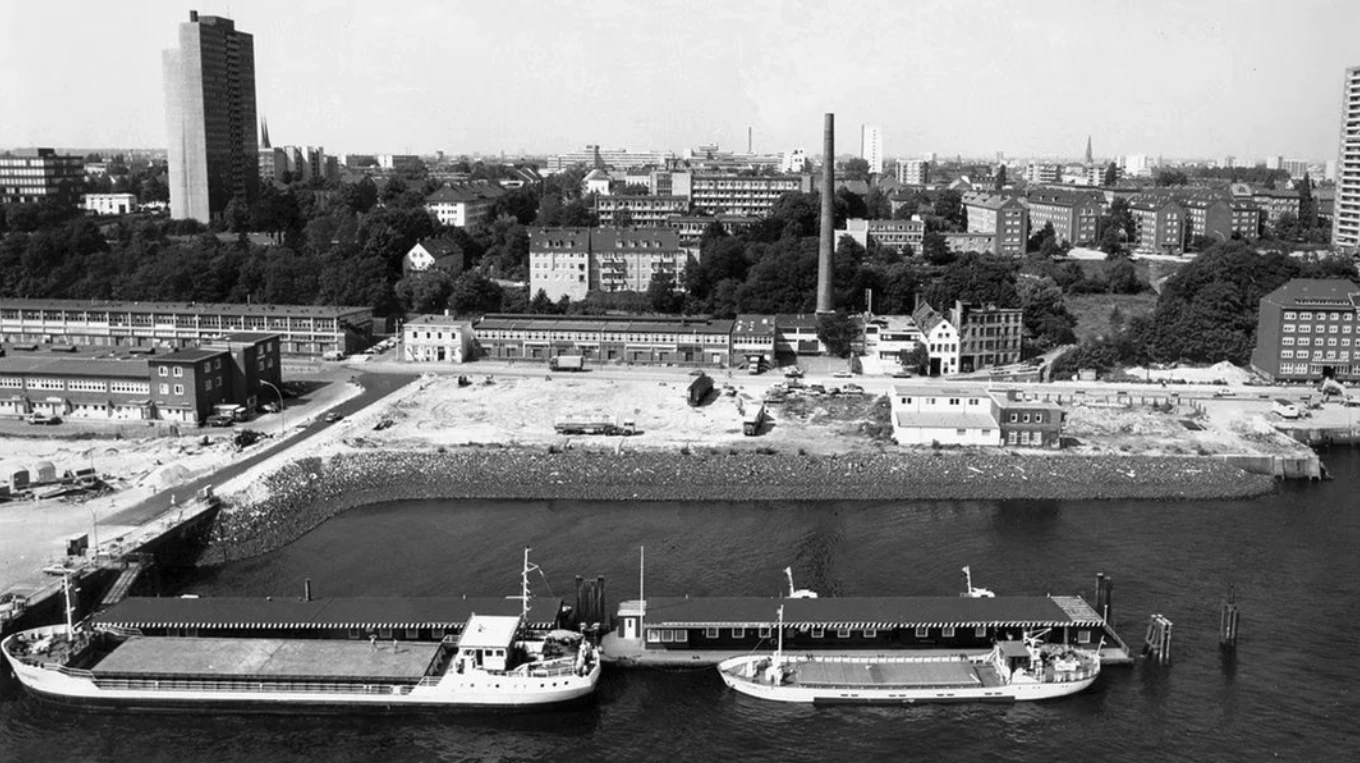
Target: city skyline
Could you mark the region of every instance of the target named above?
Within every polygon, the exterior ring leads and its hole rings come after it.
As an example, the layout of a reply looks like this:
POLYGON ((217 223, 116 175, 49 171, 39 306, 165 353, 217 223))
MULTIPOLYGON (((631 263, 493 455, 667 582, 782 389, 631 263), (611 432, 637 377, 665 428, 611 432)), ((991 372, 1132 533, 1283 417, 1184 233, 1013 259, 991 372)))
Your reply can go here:
MULTIPOLYGON (((661 3, 641 8, 605 1, 583 11, 511 2, 478 9, 416 2, 336 9, 321 3, 191 2, 165 0, 123 7, 77 2, 7 7, 10 43, 0 54, 0 69, 14 85, 0 99, 0 146, 165 147, 167 140, 159 82, 160 51, 173 43, 173 29, 191 10, 228 17, 255 35, 258 103, 276 142, 324 145, 331 152, 557 153, 587 145, 680 151, 707 142, 742 153, 749 127, 759 154, 817 147, 821 113, 834 111, 843 125, 881 124, 885 157, 941 154, 1078 157, 1092 134, 1097 159, 1132 154, 1257 160, 1269 155, 1320 162, 1335 157, 1341 104, 1336 91, 1347 67, 1360 64, 1360 51, 1349 53, 1344 34, 1360 20, 1360 8, 1318 2, 1142 3, 1135 17, 1124 3, 1031 2, 1020 8, 993 3, 860 4, 851 18, 827 3, 756 3, 733 9, 705 3, 661 3), (52 61, 44 35, 23 32, 46 27, 69 33, 71 55, 52 61), (1276 33, 1282 13, 1291 15, 1293 38, 1310 40, 1305 58, 1276 33), (904 41, 901 30, 925 27, 931 32, 904 41)), ((857 154, 859 136, 842 130, 836 153, 857 154)))

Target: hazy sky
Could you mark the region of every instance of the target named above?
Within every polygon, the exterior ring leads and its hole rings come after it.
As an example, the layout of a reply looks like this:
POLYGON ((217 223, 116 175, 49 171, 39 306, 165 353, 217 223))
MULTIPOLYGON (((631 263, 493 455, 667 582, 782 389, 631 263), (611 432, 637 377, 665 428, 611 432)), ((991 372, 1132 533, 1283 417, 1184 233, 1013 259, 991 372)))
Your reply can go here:
POLYGON ((0 0, 0 146, 164 146, 161 56, 190 10, 230 17, 255 39, 258 111, 268 118, 274 144, 318 144, 339 152, 558 152, 586 145, 677 150, 708 142, 744 151, 750 125, 759 153, 802 147, 820 154, 822 113, 837 113, 838 152, 858 152, 861 123, 882 125, 885 154, 1080 156, 1090 132, 1098 157, 1140 153, 1178 157, 1266 156, 1319 160, 1335 157, 1343 69, 1360 63, 1360 2, 1349 0, 866 0, 783 2, 760 0, 598 0, 582 3, 507 0, 223 1, 0 0))

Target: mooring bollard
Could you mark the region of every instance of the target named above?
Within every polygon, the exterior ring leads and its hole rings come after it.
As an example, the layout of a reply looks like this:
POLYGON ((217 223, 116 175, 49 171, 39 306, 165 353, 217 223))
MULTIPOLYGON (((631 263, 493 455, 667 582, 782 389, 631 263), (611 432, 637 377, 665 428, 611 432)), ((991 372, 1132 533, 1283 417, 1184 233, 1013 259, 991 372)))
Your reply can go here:
POLYGON ((1221 606, 1219 640, 1220 648, 1226 650, 1235 650, 1238 636, 1239 614, 1238 607, 1235 601, 1235 586, 1231 586, 1227 598, 1221 606))

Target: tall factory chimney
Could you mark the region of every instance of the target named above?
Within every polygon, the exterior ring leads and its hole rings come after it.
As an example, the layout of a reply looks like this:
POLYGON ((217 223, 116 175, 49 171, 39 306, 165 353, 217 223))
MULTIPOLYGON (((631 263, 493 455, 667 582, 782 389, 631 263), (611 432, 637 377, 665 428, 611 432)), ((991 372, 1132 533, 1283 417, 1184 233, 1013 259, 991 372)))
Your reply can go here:
POLYGON ((753 127, 748 126, 748 155, 753 154, 753 127))
POLYGON ((821 192, 821 214, 819 244, 817 297, 816 310, 817 314, 828 314, 834 312, 832 301, 832 260, 834 244, 834 209, 833 205, 834 183, 834 113, 825 113, 824 140, 821 192))

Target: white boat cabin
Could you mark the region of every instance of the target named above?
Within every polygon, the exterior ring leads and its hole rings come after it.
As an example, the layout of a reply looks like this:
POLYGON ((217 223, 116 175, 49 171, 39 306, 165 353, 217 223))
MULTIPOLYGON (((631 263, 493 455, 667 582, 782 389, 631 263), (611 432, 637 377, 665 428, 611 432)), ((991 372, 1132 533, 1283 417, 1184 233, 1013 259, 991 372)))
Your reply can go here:
POLYGON ((460 673, 469 668, 496 671, 508 670, 511 652, 522 618, 510 616, 489 616, 472 614, 459 637, 456 664, 460 673))

